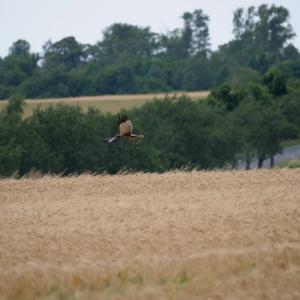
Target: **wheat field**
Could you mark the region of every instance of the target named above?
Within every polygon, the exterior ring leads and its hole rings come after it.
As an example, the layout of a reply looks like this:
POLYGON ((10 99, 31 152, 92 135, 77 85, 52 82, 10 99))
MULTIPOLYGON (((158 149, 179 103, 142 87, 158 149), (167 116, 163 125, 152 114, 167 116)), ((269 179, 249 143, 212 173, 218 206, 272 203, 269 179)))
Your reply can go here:
MULTIPOLYGON (((137 94, 111 95, 89 96, 58 98, 36 99, 25 99, 26 106, 24 108, 24 118, 28 117, 32 115, 33 111, 39 107, 42 108, 46 108, 52 105, 60 104, 77 106, 81 107, 82 111, 87 112, 90 107, 97 109, 103 112, 116 113, 123 109, 130 109, 135 107, 139 107, 146 103, 146 102, 153 101, 153 99, 158 99, 162 100, 167 96, 172 97, 177 96, 177 97, 185 95, 193 100, 204 99, 209 95, 209 91, 205 91, 187 92, 182 91, 182 92, 159 93, 141 94, 137 94)), ((0 112, 5 109, 8 102, 8 100, 0 100, 0 112)))
POLYGON ((45 176, 40 178, 0 179, 0 299, 92 299, 234 299, 300 299, 300 169, 277 169, 270 170, 203 172, 173 172, 162 174, 83 175, 70 177, 45 176))

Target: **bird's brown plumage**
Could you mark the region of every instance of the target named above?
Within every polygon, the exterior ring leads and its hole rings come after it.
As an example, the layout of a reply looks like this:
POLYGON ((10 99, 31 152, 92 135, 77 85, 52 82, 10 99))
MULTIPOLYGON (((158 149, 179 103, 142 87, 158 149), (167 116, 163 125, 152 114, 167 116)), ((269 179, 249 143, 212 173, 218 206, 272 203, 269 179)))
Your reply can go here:
POLYGON ((119 130, 120 137, 125 136, 127 136, 131 134, 133 130, 133 126, 131 122, 126 115, 121 115, 118 120, 119 130))
POLYGON ((133 131, 133 126, 131 122, 126 115, 120 115, 117 121, 118 126, 119 130, 119 134, 118 134, 113 137, 104 139, 109 143, 113 143, 111 142, 117 141, 122 138, 138 139, 140 143, 141 141, 144 137, 143 135, 134 134, 132 131, 133 131))

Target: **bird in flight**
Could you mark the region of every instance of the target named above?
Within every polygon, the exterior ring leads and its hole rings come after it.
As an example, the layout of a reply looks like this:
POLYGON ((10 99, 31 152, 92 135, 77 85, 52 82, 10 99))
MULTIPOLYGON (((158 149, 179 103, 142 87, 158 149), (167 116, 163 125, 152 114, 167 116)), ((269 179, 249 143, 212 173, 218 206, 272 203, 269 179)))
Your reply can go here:
POLYGON ((118 118, 117 122, 119 130, 119 133, 114 136, 115 137, 111 137, 104 139, 109 143, 111 143, 118 140, 127 138, 128 139, 134 139, 139 140, 140 143, 144 137, 144 135, 140 135, 132 133, 133 129, 133 126, 131 122, 128 118, 127 115, 122 115, 118 118))

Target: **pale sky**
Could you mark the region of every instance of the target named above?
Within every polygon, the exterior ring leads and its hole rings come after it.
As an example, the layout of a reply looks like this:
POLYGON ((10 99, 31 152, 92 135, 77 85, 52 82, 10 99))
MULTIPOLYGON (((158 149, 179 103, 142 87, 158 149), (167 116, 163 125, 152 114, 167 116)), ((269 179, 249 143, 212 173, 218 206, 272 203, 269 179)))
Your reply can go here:
POLYGON ((9 48, 13 42, 19 39, 24 39, 31 43, 31 52, 41 52, 46 41, 50 39, 53 43, 67 36, 74 36, 78 42, 94 44, 101 39, 103 30, 114 23, 120 22, 144 27, 149 26, 153 32, 164 33, 182 26, 181 15, 186 11, 191 12, 196 9, 203 9, 205 13, 209 15, 210 19, 209 25, 212 48, 214 50, 220 45, 225 43, 232 39, 232 25, 233 11, 239 7, 257 6, 263 3, 281 5, 289 9, 291 17, 290 21, 297 36, 292 42, 300 50, 300 0, 263 1, 257 0, 197 0, 105 0, 0 0, 0 57, 7 56, 9 48))

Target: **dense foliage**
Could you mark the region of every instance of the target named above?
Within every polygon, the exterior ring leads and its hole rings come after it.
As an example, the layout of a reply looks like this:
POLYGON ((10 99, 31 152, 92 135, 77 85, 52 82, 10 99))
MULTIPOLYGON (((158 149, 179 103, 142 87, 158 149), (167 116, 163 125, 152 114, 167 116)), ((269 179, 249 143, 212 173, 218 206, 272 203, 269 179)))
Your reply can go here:
MULTIPOLYGON (((259 167, 265 159, 272 158, 281 149, 282 141, 298 137, 300 130, 300 84, 285 85, 287 93, 275 97, 272 92, 277 89, 276 85, 269 86, 269 73, 260 83, 251 83, 241 89, 234 88, 229 85, 223 85, 213 91, 207 100, 193 101, 186 97, 164 99, 150 102, 139 108, 135 108, 126 112, 134 124, 135 132, 145 134, 145 140, 138 144, 127 140, 112 144, 104 143, 104 138, 115 134, 117 130, 116 116, 91 109, 86 113, 81 112, 79 107, 59 105, 35 110, 32 116, 22 120, 23 100, 18 97, 12 98, 5 110, 0 115, 0 175, 9 176, 16 172, 21 175, 37 169, 43 173, 72 174, 88 171, 99 173, 107 172, 113 174, 121 170, 161 172, 184 167, 201 169, 234 168, 239 160, 247 161, 248 166, 254 157, 259 157, 259 167)), ((282 82, 278 82, 278 86, 282 87, 282 82)))
POLYGON ((243 68, 248 75, 265 74, 272 66, 277 65, 287 78, 300 78, 300 58, 299 51, 289 42, 295 35, 289 23, 289 13, 287 9, 281 6, 271 5, 262 5, 256 8, 251 6, 247 10, 237 9, 234 14, 233 23, 234 39, 221 46, 215 51, 210 51, 209 18, 201 9, 183 13, 182 17, 183 23, 182 27, 166 33, 161 34, 153 32, 149 28, 120 23, 113 24, 104 31, 102 40, 93 45, 82 44, 71 36, 56 42, 47 41, 43 48, 43 53, 39 54, 30 52, 30 44, 24 40, 18 40, 11 46, 9 54, 0 60, 0 99, 6 99, 12 97, 16 94, 20 94, 27 98, 36 98, 125 93, 138 93, 175 90, 197 90, 210 89, 232 78, 243 68))

